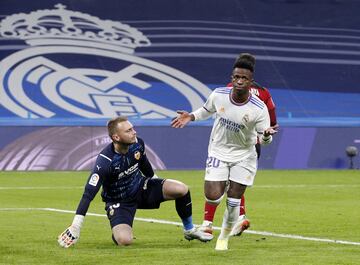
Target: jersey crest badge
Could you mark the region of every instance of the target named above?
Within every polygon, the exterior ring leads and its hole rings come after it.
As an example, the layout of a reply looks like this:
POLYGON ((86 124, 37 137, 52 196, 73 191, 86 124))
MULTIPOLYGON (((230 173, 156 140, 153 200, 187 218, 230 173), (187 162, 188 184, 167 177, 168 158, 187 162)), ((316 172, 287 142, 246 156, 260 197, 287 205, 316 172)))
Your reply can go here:
POLYGON ((250 119, 248 114, 245 114, 243 118, 242 119, 243 122, 245 123, 249 122, 250 119))
POLYGON ((140 152, 138 151, 137 150, 134 154, 134 158, 137 160, 139 160, 141 156, 140 152))

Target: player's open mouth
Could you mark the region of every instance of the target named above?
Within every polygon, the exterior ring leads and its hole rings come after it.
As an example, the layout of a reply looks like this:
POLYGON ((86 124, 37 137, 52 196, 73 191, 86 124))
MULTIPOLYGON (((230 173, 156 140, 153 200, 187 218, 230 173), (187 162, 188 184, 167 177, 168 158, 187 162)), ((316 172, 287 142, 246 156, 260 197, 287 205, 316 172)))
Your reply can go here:
POLYGON ((244 85, 238 85, 233 87, 236 89, 243 89, 244 87, 244 85))

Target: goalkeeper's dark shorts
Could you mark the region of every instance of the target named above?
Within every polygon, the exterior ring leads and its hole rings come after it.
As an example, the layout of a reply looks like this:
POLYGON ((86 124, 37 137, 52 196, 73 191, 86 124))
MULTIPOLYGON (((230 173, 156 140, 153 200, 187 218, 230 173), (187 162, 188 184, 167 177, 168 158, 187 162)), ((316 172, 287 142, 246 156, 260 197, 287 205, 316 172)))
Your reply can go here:
POLYGON ((135 214, 137 209, 157 209, 160 207, 160 203, 164 201, 163 193, 162 190, 163 184, 165 180, 160 178, 154 178, 146 179, 142 188, 138 192, 136 200, 128 202, 120 202, 116 203, 112 202, 106 203, 105 208, 108 218, 110 222, 111 228, 119 224, 127 224, 132 227, 135 214))

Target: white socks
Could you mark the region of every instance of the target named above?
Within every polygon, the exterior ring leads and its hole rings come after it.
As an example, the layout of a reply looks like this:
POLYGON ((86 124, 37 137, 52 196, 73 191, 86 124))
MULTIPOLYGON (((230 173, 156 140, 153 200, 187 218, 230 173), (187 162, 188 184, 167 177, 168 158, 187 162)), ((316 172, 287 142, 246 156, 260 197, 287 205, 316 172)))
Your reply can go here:
POLYGON ((241 199, 231 198, 227 198, 227 207, 224 214, 223 219, 222 225, 221 232, 219 236, 219 239, 223 239, 228 238, 233 226, 237 221, 239 217, 240 207, 240 203, 241 199))

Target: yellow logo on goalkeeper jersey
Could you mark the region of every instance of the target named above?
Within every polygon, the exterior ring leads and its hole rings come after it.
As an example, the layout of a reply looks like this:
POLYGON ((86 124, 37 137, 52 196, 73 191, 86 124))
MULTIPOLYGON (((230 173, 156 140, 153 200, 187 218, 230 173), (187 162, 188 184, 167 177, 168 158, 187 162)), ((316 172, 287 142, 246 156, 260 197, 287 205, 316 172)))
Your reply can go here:
POLYGON ((137 160, 139 160, 141 155, 139 151, 136 151, 134 154, 134 158, 137 160))

